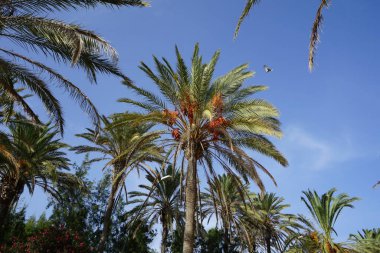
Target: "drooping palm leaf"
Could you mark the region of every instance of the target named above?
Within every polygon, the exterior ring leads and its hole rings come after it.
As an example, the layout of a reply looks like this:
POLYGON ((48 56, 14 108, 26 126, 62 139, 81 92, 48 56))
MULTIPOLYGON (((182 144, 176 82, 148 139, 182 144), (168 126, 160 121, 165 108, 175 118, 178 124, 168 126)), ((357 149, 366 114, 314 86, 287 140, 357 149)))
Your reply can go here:
MULTIPOLYGON (((108 6, 146 6, 145 1, 135 0, 64 0, 60 1, 34 0, 7 0, 0 3, 0 38, 10 41, 32 53, 42 53, 56 61, 65 63, 84 70, 90 81, 96 82, 99 73, 116 75, 126 79, 117 66, 117 53, 109 43, 92 31, 84 29, 77 25, 45 17, 48 12, 63 10, 94 7, 102 4, 108 6)), ((64 120, 60 106, 59 99, 51 91, 51 84, 61 87, 69 93, 84 111, 88 113, 95 124, 99 125, 99 116, 97 110, 86 95, 76 86, 56 71, 51 68, 12 48, 1 48, 1 65, 2 73, 0 77, 3 86, 7 85, 5 90, 23 109, 26 115, 38 122, 37 112, 29 106, 25 99, 17 93, 17 89, 13 88, 3 80, 13 80, 12 85, 24 86, 30 92, 40 98, 48 112, 63 133, 64 120)))

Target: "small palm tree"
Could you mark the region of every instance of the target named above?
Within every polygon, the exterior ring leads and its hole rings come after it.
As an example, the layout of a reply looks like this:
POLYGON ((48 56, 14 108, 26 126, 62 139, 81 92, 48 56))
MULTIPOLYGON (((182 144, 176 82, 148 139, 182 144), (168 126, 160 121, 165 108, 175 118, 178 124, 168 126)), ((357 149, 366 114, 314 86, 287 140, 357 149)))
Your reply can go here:
MULTIPOLYGON (((317 11, 315 19, 312 28, 312 32, 310 37, 309 52, 309 69, 312 70, 314 65, 314 58, 317 45, 319 41, 319 37, 320 29, 323 19, 323 17, 322 13, 324 9, 328 8, 331 2, 331 0, 321 0, 321 2, 317 11)), ((254 6, 260 2, 259 0, 247 0, 247 2, 239 19, 236 27, 234 37, 236 38, 239 32, 242 23, 248 15, 251 10, 254 6)))
POLYGON ((204 193, 201 193, 202 207, 202 213, 209 221, 212 216, 216 216, 217 222, 221 221, 223 231, 223 252, 227 253, 231 250, 230 248, 232 239, 232 235, 240 233, 241 241, 248 239, 246 236, 248 232, 244 223, 246 222, 243 218, 244 209, 249 208, 247 203, 248 191, 247 187, 241 188, 239 185, 238 179, 232 175, 224 174, 213 179, 204 193))
MULTIPOLYGON (((3 41, 7 40, 16 44, 27 50, 46 55, 59 62, 69 63, 86 71, 90 80, 96 82, 97 73, 109 73, 124 77, 116 65, 117 56, 115 51, 107 42, 92 31, 86 30, 77 25, 63 22, 55 19, 47 18, 46 14, 61 10, 74 9, 81 7, 92 7, 100 4, 112 6, 121 6, 125 5, 136 6, 146 6, 142 0, 122 0, 118 1, 104 0, 88 0, 84 1, 70 0, 5 0, 0 2, 0 37, 3 41)), ((22 108, 24 112, 36 122, 40 122, 36 113, 19 93, 18 88, 23 87, 38 97, 62 132, 64 121, 59 100, 52 92, 50 86, 54 84, 66 91, 78 102, 82 109, 89 113, 95 123, 99 121, 98 112, 87 96, 73 83, 50 67, 15 50, 21 48, 10 48, 0 47, 0 88, 22 108)))
POLYGON ((151 125, 140 125, 136 126, 126 125, 116 127, 112 125, 112 121, 103 116, 102 119, 103 127, 98 131, 88 128, 86 133, 76 135, 92 143, 89 145, 83 145, 72 148, 78 153, 99 153, 101 156, 89 162, 102 161, 108 161, 105 167, 110 167, 112 171, 112 185, 110 194, 104 216, 103 229, 98 248, 99 252, 103 252, 105 248, 111 226, 111 218, 113 210, 124 188, 126 192, 124 183, 128 174, 132 171, 141 169, 145 170, 146 162, 150 162, 161 161, 161 157, 162 149, 156 146, 155 142, 159 135, 159 132, 149 132, 151 125))
POLYGON ((57 184, 67 187, 78 187, 79 182, 74 175, 61 171, 68 170, 68 160, 63 150, 67 145, 61 142, 57 137, 57 131, 48 126, 42 126, 23 121, 9 123, 9 132, 0 132, 1 143, 0 162, 0 227, 1 227, 12 206, 18 202, 20 196, 24 191, 26 186, 31 194, 33 194, 35 187, 39 186, 54 197, 58 199, 59 193, 56 189, 57 184))
POLYGON ((180 53, 176 47, 177 65, 174 69, 164 57, 161 61, 154 56, 157 74, 143 62, 140 67, 152 80, 157 87, 163 97, 157 95, 127 81, 123 82, 143 98, 140 100, 127 98, 119 100, 134 105, 145 111, 144 113, 129 114, 122 116, 126 124, 133 124, 130 122, 150 122, 154 124, 163 126, 165 145, 170 146, 174 154, 174 165, 178 159, 187 162, 185 198, 186 220, 185 224, 183 253, 193 253, 195 233, 195 223, 198 189, 198 164, 205 168, 205 177, 208 182, 216 173, 213 167, 213 161, 217 162, 229 173, 234 175, 239 174, 244 180, 253 179, 262 190, 264 187, 257 170, 261 170, 270 175, 267 169, 245 152, 244 148, 259 152, 277 161, 284 166, 288 164, 285 158, 265 136, 281 137, 280 124, 278 120, 278 111, 270 104, 264 100, 249 98, 252 95, 267 88, 263 86, 255 86, 243 87, 243 82, 254 74, 248 70, 246 64, 240 66, 214 80, 213 75, 220 53, 216 51, 209 63, 204 63, 199 53, 198 43, 194 49, 190 70, 186 65, 180 53))
POLYGON ((337 219, 341 213, 343 209, 347 208, 353 208, 352 203, 358 200, 358 198, 352 198, 345 194, 340 194, 335 196, 336 189, 331 189, 326 193, 321 196, 315 191, 308 190, 303 192, 305 196, 301 198, 307 207, 319 229, 316 231, 310 234, 313 240, 318 246, 319 252, 324 253, 345 252, 349 251, 345 247, 340 244, 333 241, 332 234, 338 235, 334 228, 335 223, 337 219))
POLYGON ((289 236, 294 235, 301 226, 298 222, 297 217, 291 214, 284 213, 283 210, 291 206, 283 203, 284 199, 275 195, 274 193, 263 193, 265 194, 256 195, 252 198, 253 206, 254 208, 247 211, 248 222, 252 223, 257 231, 257 235, 256 240, 261 241, 267 253, 271 253, 273 248, 280 250, 289 236))
POLYGON ((137 204, 132 210, 127 213, 127 217, 134 217, 131 219, 133 224, 137 221, 145 222, 150 227, 151 227, 159 222, 162 226, 161 252, 166 253, 167 251, 168 237, 169 231, 173 229, 174 222, 179 229, 183 224, 183 213, 181 203, 181 193, 180 189, 182 184, 181 182, 182 178, 179 170, 175 169, 171 166, 167 166, 166 169, 155 170, 147 174, 146 178, 150 184, 148 185, 140 185, 139 187, 145 191, 133 191, 128 194, 133 199, 127 203, 132 204, 137 204))

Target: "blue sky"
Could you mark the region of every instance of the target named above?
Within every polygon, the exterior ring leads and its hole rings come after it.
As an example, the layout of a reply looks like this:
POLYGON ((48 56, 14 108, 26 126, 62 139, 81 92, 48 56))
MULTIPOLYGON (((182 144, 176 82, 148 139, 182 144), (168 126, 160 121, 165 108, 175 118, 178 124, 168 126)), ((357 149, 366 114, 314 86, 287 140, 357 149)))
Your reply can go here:
MULTIPOLYGON (((57 13, 52 16, 68 21, 80 24, 101 34, 119 51, 121 69, 139 85, 149 89, 153 85, 137 67, 141 60, 152 66, 152 54, 166 57, 172 62, 174 58, 174 45, 178 45, 184 57, 189 59, 195 43, 199 41, 202 53, 207 60, 217 48, 222 52, 216 72, 217 76, 242 63, 248 63, 257 74, 247 84, 266 84, 270 89, 257 96, 268 100, 280 109, 284 137, 280 140, 273 140, 290 161, 290 167, 283 168, 269 160, 254 154, 274 175, 278 183, 277 189, 267 180, 267 190, 278 192, 292 206, 288 212, 307 212, 300 200, 301 191, 309 188, 324 192, 333 187, 352 196, 361 198, 352 210, 345 210, 337 223, 338 238, 344 240, 350 234, 362 228, 380 227, 380 189, 373 189, 372 185, 380 179, 380 120, 378 116, 380 88, 380 61, 380 41, 378 11, 380 7, 380 1, 355 1, 335 0, 325 13, 325 20, 317 53, 315 69, 311 74, 307 68, 308 43, 311 27, 319 1, 279 0, 263 1, 256 7, 243 25, 237 40, 233 40, 234 27, 244 5, 244 0, 196 0, 190 1, 159 0, 151 2, 152 7, 141 9, 134 8, 81 10, 77 12, 57 13), (275 70, 266 74, 262 67, 265 63, 275 70)), ((51 63, 83 89, 103 114, 125 111, 128 107, 115 101, 119 98, 129 96, 130 92, 120 84, 120 79, 103 75, 96 86, 90 84, 82 72, 51 63)), ((82 132, 84 128, 90 126, 87 118, 70 99, 57 90, 56 94, 62 95, 66 119, 65 141, 72 145, 80 143, 73 135, 82 132)), ((26 196, 25 200, 29 205, 28 214, 39 214, 44 210, 45 198, 38 191, 30 201, 26 196)), ((93 169, 92 176, 100 177, 101 165, 93 169)), ((80 161, 82 157, 71 155, 73 161, 80 161)), ((129 180, 131 188, 137 180, 129 180)), ((47 59, 37 56, 42 61, 50 63, 47 59)))

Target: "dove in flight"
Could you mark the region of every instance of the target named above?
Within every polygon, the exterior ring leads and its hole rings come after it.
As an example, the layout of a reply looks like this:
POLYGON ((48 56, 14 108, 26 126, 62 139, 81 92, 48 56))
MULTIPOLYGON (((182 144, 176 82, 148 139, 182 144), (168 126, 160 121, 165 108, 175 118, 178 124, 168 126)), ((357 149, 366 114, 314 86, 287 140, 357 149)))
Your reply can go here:
POLYGON ((266 65, 263 66, 266 73, 268 73, 272 71, 273 71, 273 69, 266 65))

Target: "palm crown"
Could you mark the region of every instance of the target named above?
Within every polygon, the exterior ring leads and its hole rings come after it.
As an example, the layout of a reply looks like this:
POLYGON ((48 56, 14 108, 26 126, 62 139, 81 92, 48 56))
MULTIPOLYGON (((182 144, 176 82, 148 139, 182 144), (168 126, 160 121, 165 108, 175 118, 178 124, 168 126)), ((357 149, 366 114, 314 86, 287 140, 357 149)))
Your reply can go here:
POLYGON ((218 224, 220 220, 223 230, 223 246, 224 252, 229 252, 231 244, 233 243, 234 239, 240 237, 243 246, 245 244, 250 245, 248 234, 249 234, 244 216, 246 210, 252 207, 251 206, 248 200, 249 196, 248 191, 248 186, 239 187, 238 179, 231 175, 227 174, 224 174, 212 180, 205 192, 201 193, 202 207, 201 211, 203 216, 208 219, 208 223, 214 215, 218 224))
POLYGON ((364 229, 356 234, 352 235, 350 235, 350 238, 353 242, 353 248, 355 252, 366 253, 379 253, 380 251, 380 230, 379 228, 375 229, 364 229))
POLYGON ((284 203, 284 199, 273 193, 265 193, 260 195, 254 195, 252 198, 254 208, 247 211, 247 221, 253 225, 251 226, 256 228, 256 241, 262 241, 266 248, 266 252, 271 253, 273 248, 280 250, 286 245, 286 239, 295 234, 296 232, 301 226, 298 222, 295 215, 284 213, 284 210, 290 206, 290 205, 284 203))
POLYGON ((123 189, 126 193, 125 181, 128 175, 131 171, 143 169, 148 171, 146 163, 150 162, 161 161, 161 157, 162 149, 154 144, 159 135, 159 132, 149 132, 151 125, 142 124, 138 126, 125 125, 114 127, 111 121, 105 117, 102 117, 103 126, 99 131, 88 128, 86 133, 76 135, 90 142, 90 144, 77 146, 73 148, 77 153, 96 153, 100 156, 89 162, 102 161, 107 161, 105 166, 111 168, 112 174, 112 186, 105 213, 104 220, 104 226, 98 248, 98 252, 103 252, 109 235, 111 224, 111 216, 114 208, 118 201, 123 189))
POLYGON ((18 201, 18 199, 23 192, 26 185, 31 194, 34 192, 35 186, 39 186, 49 193, 54 197, 59 198, 59 193, 56 189, 56 184, 60 184, 64 187, 72 187, 79 184, 79 182, 74 175, 61 171, 68 169, 69 162, 63 150, 67 145, 61 142, 57 137, 57 132, 48 126, 41 126, 21 121, 9 124, 9 132, 2 132, 0 135, 1 141, 0 174, 1 182, 0 211, 1 221, 6 216, 11 206, 18 201))
POLYGON ((336 189, 331 189, 326 193, 320 196, 319 196, 317 192, 309 190, 302 193, 306 196, 301 198, 307 207, 311 214, 314 220, 319 228, 319 231, 315 231, 310 234, 310 236, 316 245, 322 253, 339 252, 346 252, 346 250, 343 246, 338 243, 334 243, 332 236, 333 233, 337 234, 334 228, 335 223, 344 208, 353 208, 352 202, 359 200, 357 198, 352 198, 347 195, 343 193, 335 196, 336 189))
POLYGON ((209 63, 205 64, 199 54, 199 48, 196 44, 193 54, 191 72, 187 67, 177 48, 177 70, 173 68, 165 58, 161 61, 154 57, 155 62, 158 73, 156 74, 143 62, 140 67, 154 82, 160 90, 165 100, 158 96, 127 81, 123 82, 143 97, 143 101, 133 100, 128 98, 120 99, 119 101, 133 104, 145 110, 146 114, 142 113, 128 114, 124 116, 125 120, 147 121, 165 125, 169 129, 165 132, 173 138, 168 138, 169 145, 175 145, 176 156, 180 150, 185 150, 185 156, 189 156, 188 147, 189 140, 194 144, 194 154, 196 160, 200 160, 210 168, 211 174, 215 175, 212 165, 212 159, 218 161, 224 169, 233 174, 228 164, 231 164, 244 179, 252 178, 264 190, 264 186, 258 175, 256 168, 262 169, 265 173, 270 174, 262 165, 250 157, 242 148, 248 148, 259 152, 274 159, 284 166, 288 164, 284 157, 264 135, 280 137, 281 133, 278 118, 278 111, 270 104, 264 100, 249 98, 255 93, 265 90, 266 86, 255 86, 243 87, 243 82, 248 78, 253 76, 253 72, 247 71, 247 64, 242 65, 212 81, 215 66, 219 57, 219 52, 215 53, 209 63))
POLYGON ((169 231, 173 229, 173 225, 176 224, 177 229, 183 225, 183 213, 181 207, 181 183, 182 179, 179 169, 175 169, 170 165, 165 168, 156 169, 151 172, 148 172, 146 178, 149 184, 140 185, 139 187, 145 191, 132 191, 129 194, 132 199, 128 203, 137 205, 126 214, 131 219, 132 225, 137 221, 142 222, 147 222, 147 225, 151 227, 160 222, 162 226, 162 235, 161 252, 166 252, 168 235, 169 231))

